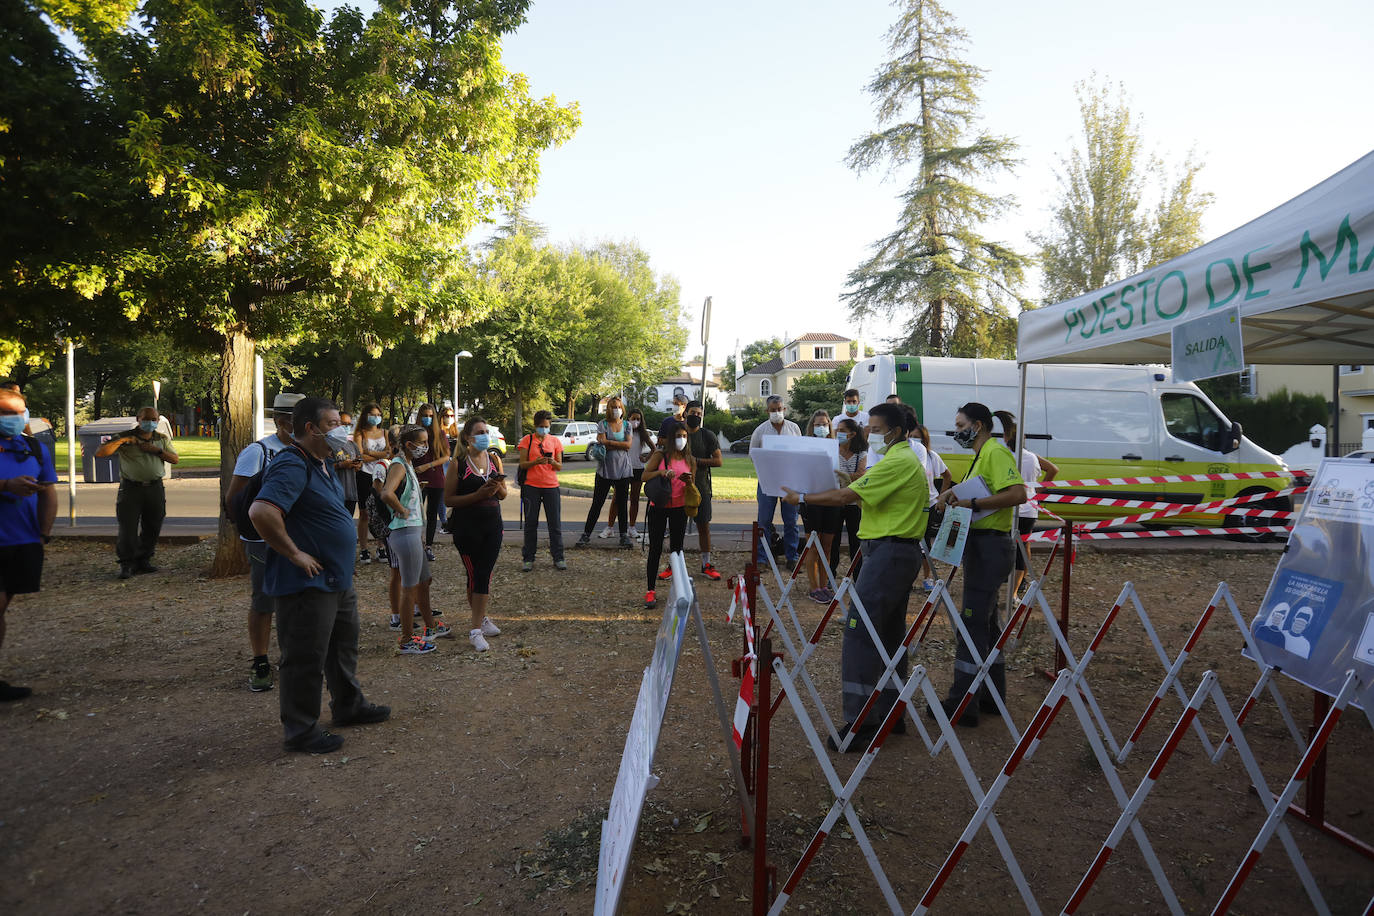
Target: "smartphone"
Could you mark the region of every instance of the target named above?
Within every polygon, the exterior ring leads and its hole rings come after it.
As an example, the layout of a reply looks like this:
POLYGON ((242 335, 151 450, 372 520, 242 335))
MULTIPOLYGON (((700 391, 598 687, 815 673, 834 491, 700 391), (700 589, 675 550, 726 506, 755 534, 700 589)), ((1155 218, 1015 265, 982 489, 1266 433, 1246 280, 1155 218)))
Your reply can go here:
POLYGON ((507 475, 503 473, 499 473, 497 474, 493 474, 487 479, 491 480, 498 481, 506 479, 507 475))

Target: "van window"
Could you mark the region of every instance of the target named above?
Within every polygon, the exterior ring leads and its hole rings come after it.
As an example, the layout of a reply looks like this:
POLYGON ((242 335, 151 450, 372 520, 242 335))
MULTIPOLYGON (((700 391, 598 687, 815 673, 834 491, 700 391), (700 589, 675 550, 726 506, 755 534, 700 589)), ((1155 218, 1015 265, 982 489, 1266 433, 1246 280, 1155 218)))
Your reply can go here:
POLYGON ((1200 399, 1190 394, 1167 393, 1160 395, 1166 427, 1169 434, 1178 439, 1211 450, 1220 450, 1223 422, 1211 408, 1200 399))
MULTIPOLYGON (((1069 440, 1100 443, 1148 443, 1153 435, 1149 420, 1150 400, 1143 392, 1102 390, 1092 392, 1089 397, 1085 391, 1068 389, 1047 389, 1047 397, 1054 442, 1069 440)), ((1028 412, 1034 424, 1035 417, 1028 406, 1028 412)), ((1059 454, 1051 444, 1050 454, 1059 454)), ((1027 432, 1038 431, 1032 425, 1027 432)))

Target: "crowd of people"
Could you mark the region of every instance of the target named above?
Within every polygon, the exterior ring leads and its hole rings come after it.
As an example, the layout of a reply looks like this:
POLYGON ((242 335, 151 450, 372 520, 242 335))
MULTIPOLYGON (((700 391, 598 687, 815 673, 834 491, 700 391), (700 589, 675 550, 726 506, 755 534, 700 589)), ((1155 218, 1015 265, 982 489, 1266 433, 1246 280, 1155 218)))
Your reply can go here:
MULTIPOLYGON (((491 585, 505 531, 501 506, 510 494, 506 466, 487 421, 423 403, 409 425, 385 425, 380 405, 368 404, 355 416, 324 399, 283 392, 272 401, 272 432, 239 452, 223 504, 240 537, 250 570, 247 627, 251 657, 248 686, 258 692, 278 687, 286 748, 317 753, 334 750, 343 740, 320 726, 321 687, 328 685, 335 727, 384 721, 390 710, 366 701, 356 675, 359 626, 354 569, 376 562, 388 565, 389 625, 401 656, 428 654, 454 632, 430 598, 436 534, 450 536, 466 576, 467 641, 479 653, 502 631, 491 616, 491 585), (275 674, 268 654, 274 619, 280 655, 275 674)), ((1034 524, 1035 508, 1025 504, 1040 473, 1056 473, 1053 464, 1026 451, 1017 459, 1004 443, 1015 442, 1014 417, 966 403, 955 416, 955 441, 975 453, 967 477, 983 478, 989 497, 957 499, 950 474, 913 409, 894 396, 864 411, 858 390, 849 390, 835 414, 817 409, 802 428, 787 418, 782 397, 768 398, 768 417, 751 433, 750 448, 762 448, 767 437, 807 435, 837 440, 836 488, 775 498, 757 490, 757 521, 770 533, 780 509, 783 533, 761 549, 778 549, 791 566, 801 557, 801 532, 816 533, 820 548, 805 564, 811 600, 831 602, 830 583, 841 578, 840 550, 864 557, 855 587, 888 656, 900 655, 908 600, 915 586, 935 587, 926 549, 947 506, 965 506, 975 513, 964 557, 963 617, 974 650, 982 658, 999 635, 997 595, 1013 568, 1024 569, 1009 533, 1034 524), (1002 425, 1001 442, 994 435, 994 416, 1002 425)), ((683 551, 689 520, 695 522, 703 578, 719 580, 711 555, 712 470, 722 466, 721 441, 703 425, 704 404, 679 396, 654 437, 642 412, 610 397, 591 450, 597 461, 591 504, 574 548, 588 547, 607 501, 611 505, 601 537, 618 536, 620 548, 645 544, 645 607, 655 607, 658 587, 673 575, 662 550, 683 551), (638 529, 641 502, 647 503, 644 530, 638 529)), ((36 591, 56 508, 52 452, 24 432, 28 419, 21 393, 0 388, 0 644, 4 635, 4 613, 13 595, 36 591)), ((178 457, 171 440, 157 431, 157 411, 145 407, 130 430, 103 443, 96 455, 120 457, 117 556, 120 579, 150 572, 166 505, 163 477, 178 457)), ((559 479, 565 449, 543 409, 513 450, 523 525, 521 571, 534 569, 542 514, 553 566, 566 570, 559 479)), ((842 693, 848 731, 884 671, 880 653, 851 606, 842 637, 842 693)), ((976 673, 972 650, 960 640, 946 712, 950 713, 976 673)), ((1005 673, 998 665, 959 724, 976 726, 979 713, 996 707, 991 692, 1005 692, 1005 673)), ((876 726, 897 695, 890 687, 860 733, 876 726)), ((28 690, 0 682, 0 700, 23 699, 28 690)))

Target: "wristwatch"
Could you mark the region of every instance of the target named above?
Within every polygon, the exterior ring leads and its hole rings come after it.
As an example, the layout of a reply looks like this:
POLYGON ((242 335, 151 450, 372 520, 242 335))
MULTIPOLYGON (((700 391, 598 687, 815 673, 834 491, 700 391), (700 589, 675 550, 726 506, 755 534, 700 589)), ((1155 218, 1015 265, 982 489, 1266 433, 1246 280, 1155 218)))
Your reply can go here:
POLYGON ((970 499, 970 506, 971 510, 975 512, 980 511, 978 510, 977 497, 970 499))
POLYGON ((798 505, 804 505, 805 503, 806 493, 798 493, 799 498, 798 505))

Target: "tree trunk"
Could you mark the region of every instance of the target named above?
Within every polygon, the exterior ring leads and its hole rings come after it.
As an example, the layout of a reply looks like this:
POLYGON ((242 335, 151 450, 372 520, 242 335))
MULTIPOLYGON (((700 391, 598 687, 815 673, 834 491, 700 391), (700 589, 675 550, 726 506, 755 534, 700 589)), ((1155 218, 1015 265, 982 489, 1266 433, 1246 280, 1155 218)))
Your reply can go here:
POLYGON ((343 383, 340 407, 353 413, 355 408, 354 399, 354 386, 355 380, 353 371, 351 365, 346 365, 343 369, 343 383))
POLYGON ((566 401, 566 417, 569 419, 573 419, 575 414, 575 391, 569 390, 566 401))
POLYGON ((97 371, 95 385, 93 391, 93 420, 97 420, 101 419, 101 412, 103 392, 105 378, 103 374, 97 371))
POLYGON ((224 336, 219 381, 220 448, 221 452, 220 483, 221 508, 218 530, 218 543, 215 557, 210 570, 211 577, 217 578, 240 575, 248 571, 248 564, 235 526, 223 511, 223 502, 233 475, 233 468, 240 451, 252 441, 253 423, 252 412, 255 344, 241 325, 224 336))

